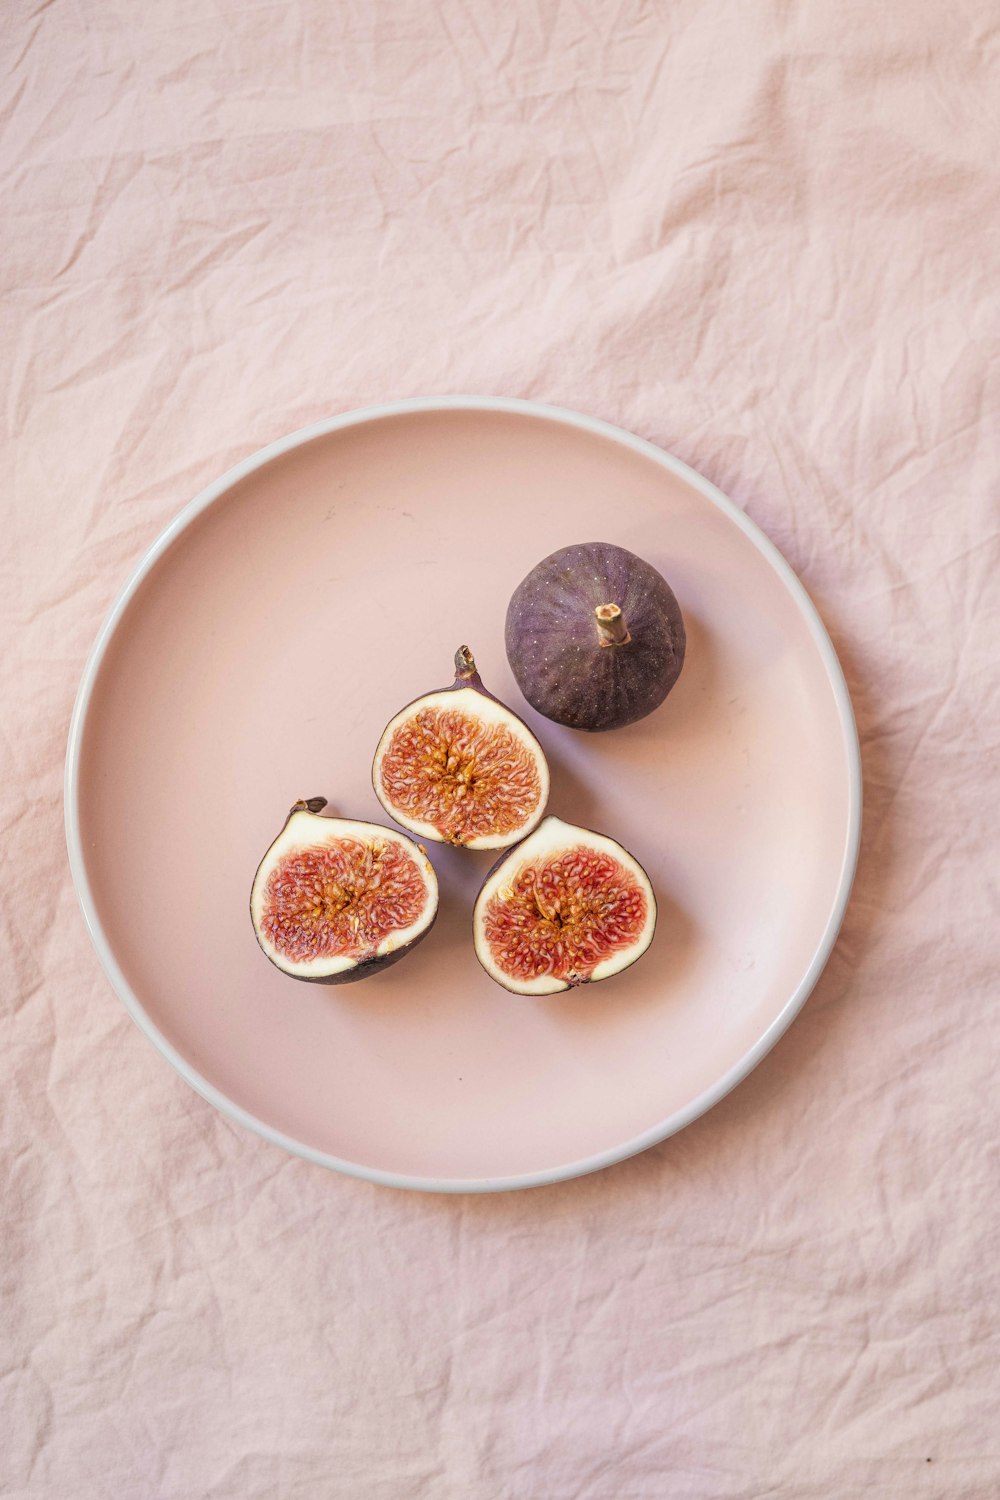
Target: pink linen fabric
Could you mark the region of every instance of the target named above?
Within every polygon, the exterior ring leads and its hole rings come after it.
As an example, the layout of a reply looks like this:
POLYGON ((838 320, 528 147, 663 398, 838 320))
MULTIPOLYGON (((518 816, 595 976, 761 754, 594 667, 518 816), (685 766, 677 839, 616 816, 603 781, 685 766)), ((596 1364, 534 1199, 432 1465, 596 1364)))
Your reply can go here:
POLYGON ((1000 19, 993 4, 544 0, 8 1, 2 24, 2 719, 0 789, 3 1302, 0 1332, 0 1493, 8 1497, 287 1500, 756 1500, 760 1497, 993 1497, 1000 1493, 1000 1394, 996 806, 1000 428, 1000 19), (782 547, 816 599, 844 661, 861 728, 867 799, 861 868, 840 944, 806 1011, 752 1078, 693 1128, 621 1167, 552 1189, 457 1201, 395 1192, 322 1172, 244 1133, 189 1091, 132 1026, 102 975, 77 911, 62 844, 61 774, 69 712, 87 648, 137 555, 202 485, 261 444, 330 413, 391 397, 454 392, 514 394, 564 404, 612 420, 672 450, 721 485, 782 547))

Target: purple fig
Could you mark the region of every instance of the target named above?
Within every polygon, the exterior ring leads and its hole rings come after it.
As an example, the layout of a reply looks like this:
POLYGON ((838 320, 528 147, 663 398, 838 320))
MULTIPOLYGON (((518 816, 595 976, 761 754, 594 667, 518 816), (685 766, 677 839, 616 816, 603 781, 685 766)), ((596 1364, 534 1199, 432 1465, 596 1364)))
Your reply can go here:
POLYGON ((685 653, 685 630, 680 608, 669 585, 655 568, 628 550, 608 542, 567 546, 545 558, 520 583, 511 598, 506 617, 506 650, 511 669, 526 700, 546 718, 577 729, 595 731, 621 727, 645 717, 661 704, 680 675, 685 653))

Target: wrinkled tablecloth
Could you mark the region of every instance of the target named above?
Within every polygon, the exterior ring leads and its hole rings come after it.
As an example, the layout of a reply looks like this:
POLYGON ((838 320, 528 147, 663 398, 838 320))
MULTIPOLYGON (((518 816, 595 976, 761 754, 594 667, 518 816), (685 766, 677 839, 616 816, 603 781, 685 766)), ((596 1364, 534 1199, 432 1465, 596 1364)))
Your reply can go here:
POLYGON ((767 1497, 994 1497, 1000 1493, 1000 1401, 996 790, 1000 425, 1000 14, 991 3, 645 0, 147 0, 7 0, 2 26, 2 713, 0 717, 3 1278, 0 1491, 7 1497, 348 1500, 756 1500, 767 1497), (457 1201, 397 1192, 324 1173, 242 1132, 187 1089, 128 1021, 91 952, 69 879, 62 832, 62 764, 74 689, 99 621, 138 554, 202 485, 260 445, 321 416, 389 397, 456 392, 513 394, 580 408, 666 446, 720 484, 782 547, 814 595, 844 661, 862 734, 867 812, 857 886, 838 948, 812 1000, 775 1052, 730 1098, 682 1135, 617 1168, 551 1189, 457 1201))

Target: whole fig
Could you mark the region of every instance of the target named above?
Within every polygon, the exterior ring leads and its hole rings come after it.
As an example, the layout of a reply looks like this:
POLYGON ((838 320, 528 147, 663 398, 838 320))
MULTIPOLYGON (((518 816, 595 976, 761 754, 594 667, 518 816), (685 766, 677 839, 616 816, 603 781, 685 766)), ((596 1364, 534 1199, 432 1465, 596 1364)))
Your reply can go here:
POLYGON ((684 661, 686 638, 681 610, 670 586, 654 567, 625 548, 610 543, 594 542, 564 547, 544 559, 517 585, 507 610, 505 638, 508 661, 524 697, 541 715, 579 730, 598 731, 622 727, 645 717, 661 704, 677 680, 684 661))

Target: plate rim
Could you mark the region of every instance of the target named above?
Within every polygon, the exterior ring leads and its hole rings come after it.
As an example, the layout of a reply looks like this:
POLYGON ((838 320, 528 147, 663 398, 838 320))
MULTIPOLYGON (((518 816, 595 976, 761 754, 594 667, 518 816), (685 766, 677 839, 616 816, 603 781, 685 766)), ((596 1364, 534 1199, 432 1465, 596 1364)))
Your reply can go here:
POLYGON ((859 854, 862 810, 862 770, 857 727, 845 676, 831 639, 804 585, 772 540, 714 484, 667 450, 610 422, 560 406, 515 397, 456 395, 407 398, 363 406, 309 424, 254 451, 204 488, 172 520, 141 556, 113 601, 87 656, 70 719, 64 776, 64 822, 71 877, 88 933, 105 975, 133 1022, 182 1078, 223 1115, 293 1155, 349 1176, 387 1186, 428 1192, 478 1193, 544 1186, 588 1174, 627 1159, 670 1137, 703 1115, 737 1086, 773 1048, 810 996, 833 950, 851 894, 859 854), (834 903, 804 976, 764 1032, 730 1069, 686 1105, 627 1141, 568 1163, 507 1177, 438 1178, 383 1170, 341 1158, 295 1139, 245 1110, 202 1076, 160 1032, 123 974, 99 919, 86 868, 79 818, 80 748, 93 690, 108 647, 130 602, 159 559, 199 515, 246 477, 294 449, 345 428, 412 413, 447 411, 503 412, 546 420, 614 441, 651 460, 689 485, 739 527, 769 564, 796 603, 817 648, 833 692, 846 755, 849 797, 847 835, 834 903))

